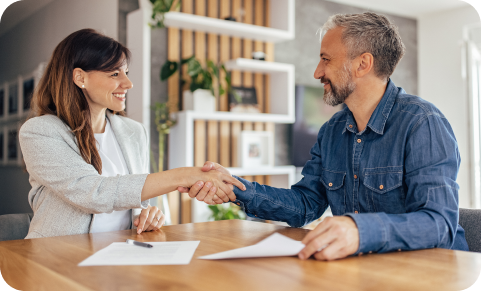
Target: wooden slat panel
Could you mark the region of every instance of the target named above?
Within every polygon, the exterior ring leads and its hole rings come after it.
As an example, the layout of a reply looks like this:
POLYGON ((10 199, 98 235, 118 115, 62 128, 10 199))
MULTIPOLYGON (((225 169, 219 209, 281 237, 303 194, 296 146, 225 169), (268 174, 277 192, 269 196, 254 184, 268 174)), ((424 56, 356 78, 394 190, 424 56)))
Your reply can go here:
MULTIPOLYGON (((168 92, 168 104, 170 112, 175 112, 179 111, 179 73, 177 72, 167 80, 168 92)), ((180 37, 179 29, 175 28, 171 28, 169 27, 167 32, 168 36, 168 59, 171 61, 180 61, 179 46, 180 37)))
POLYGON ((174 191, 164 195, 167 195, 171 219, 172 224, 175 225, 180 223, 179 219, 180 209, 180 194, 178 191, 174 191))
MULTIPOLYGON (((220 35, 220 62, 225 62, 230 60, 230 37, 225 35, 220 35)), ((231 6, 230 4, 230 0, 220 0, 220 11, 219 19, 223 19, 232 15, 230 10, 231 6)), ((227 92, 224 95, 220 96, 219 105, 219 111, 228 111, 228 97, 227 92)), ((221 71, 221 80, 225 88, 226 85, 225 78, 225 74, 221 71)), ((221 144, 221 151, 226 150, 230 151, 228 144, 224 149, 221 144)), ((221 161, 223 156, 225 156, 225 154, 221 152, 221 161)), ((221 122, 221 128, 223 126, 221 122)))
MULTIPOLYGON (((192 30, 182 30, 182 37, 181 58, 187 58, 193 55, 194 53, 193 33, 192 30)), ((181 193, 181 223, 191 223, 191 199, 187 193, 181 193)), ((192 14, 194 11, 194 4, 193 0, 182 0, 181 8, 182 12, 192 14)), ((186 81, 183 86, 182 90, 189 90, 190 78, 187 72, 187 66, 186 64, 182 66, 182 78, 186 81)), ((198 150, 196 142, 194 149, 194 159, 199 158, 195 156, 195 155, 198 150)), ((205 133, 204 135, 203 135, 205 140, 205 133)))
POLYGON ((219 154, 218 147, 218 137, 219 139, 218 132, 219 130, 218 125, 218 121, 213 120, 215 121, 208 121, 207 126, 207 132, 208 136, 207 143, 207 160, 217 163, 219 162, 219 157, 218 159, 219 154))
POLYGON ((220 144, 220 159, 219 163, 225 167, 230 167, 230 156, 231 152, 230 143, 230 125, 228 121, 220 121, 220 144))
MULTIPOLYGON (((177 72, 167 80, 168 92, 168 104, 170 112, 175 112, 179 111, 179 81, 180 77, 178 72, 177 72)), ((180 50, 179 46, 180 40, 180 34, 179 29, 169 27, 167 31, 168 37, 168 59, 172 61, 180 61, 180 50)), ((172 224, 179 224, 180 212, 180 194, 178 191, 174 191, 167 194, 168 198, 172 224)))
POLYGON ((270 9, 270 0, 264 0, 264 11, 265 17, 264 24, 266 27, 270 27, 271 26, 270 9))
MULTIPOLYGON (((253 0, 244 0, 244 11, 245 15, 244 20, 243 22, 249 24, 253 24, 253 0)), ((248 59, 252 59, 252 54, 253 44, 252 40, 248 39, 243 39, 243 57, 248 59)), ((253 85, 252 74, 251 72, 244 72, 243 75, 243 86, 246 87, 252 87, 253 85)))
POLYGON ((238 138, 240 134, 241 130, 241 123, 238 121, 233 121, 231 124, 231 149, 232 147, 231 156, 232 161, 231 166, 233 167, 237 167, 239 166, 238 157, 238 138))
POLYGON ((253 123, 249 121, 250 122, 243 122, 243 125, 242 130, 245 131, 252 131, 253 129, 253 123))

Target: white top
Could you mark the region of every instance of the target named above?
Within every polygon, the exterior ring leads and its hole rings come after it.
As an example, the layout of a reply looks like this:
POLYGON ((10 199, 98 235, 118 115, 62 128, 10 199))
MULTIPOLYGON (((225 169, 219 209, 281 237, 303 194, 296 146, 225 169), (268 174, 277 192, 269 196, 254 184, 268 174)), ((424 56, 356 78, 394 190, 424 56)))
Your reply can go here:
MULTIPOLYGON (((108 177, 120 175, 128 175, 129 173, 125 160, 117 140, 111 128, 109 120, 107 119, 104 133, 93 134, 98 143, 97 145, 102 163, 102 176, 108 177)), ((131 225, 131 210, 115 211, 111 213, 96 214, 91 229, 91 233, 104 232, 130 229, 131 225)))

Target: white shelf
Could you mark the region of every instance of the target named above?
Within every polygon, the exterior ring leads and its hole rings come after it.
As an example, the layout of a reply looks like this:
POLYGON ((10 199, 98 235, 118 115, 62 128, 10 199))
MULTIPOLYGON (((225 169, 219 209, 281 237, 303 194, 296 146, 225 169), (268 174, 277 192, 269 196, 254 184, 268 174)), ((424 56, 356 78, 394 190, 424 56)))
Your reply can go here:
POLYGON ((293 174, 294 177, 297 169, 293 166, 278 166, 276 167, 263 167, 247 168, 243 168, 237 167, 227 168, 232 175, 240 176, 244 176, 267 175, 288 175, 293 174))
POLYGON ((190 110, 186 111, 180 111, 171 115, 178 120, 181 119, 185 119, 187 122, 195 120, 207 120, 230 121, 236 121, 259 122, 289 123, 293 123, 295 121, 293 117, 287 115, 281 114, 254 113, 243 113, 223 112, 219 111, 215 112, 205 112, 193 111, 190 110))
POLYGON ((291 64, 272 62, 263 61, 251 59, 241 58, 237 58, 239 59, 230 60, 225 63, 226 70, 240 70, 250 72, 271 74, 272 73, 289 73, 295 71, 295 66, 291 64))
POLYGON ((231 36, 269 42, 280 42, 294 39, 295 35, 294 26, 294 11, 295 9, 294 0, 271 0, 271 27, 267 27, 220 19, 179 12, 169 12, 164 15, 165 18, 164 23, 166 27, 175 27, 183 29, 187 29, 204 32, 231 36))

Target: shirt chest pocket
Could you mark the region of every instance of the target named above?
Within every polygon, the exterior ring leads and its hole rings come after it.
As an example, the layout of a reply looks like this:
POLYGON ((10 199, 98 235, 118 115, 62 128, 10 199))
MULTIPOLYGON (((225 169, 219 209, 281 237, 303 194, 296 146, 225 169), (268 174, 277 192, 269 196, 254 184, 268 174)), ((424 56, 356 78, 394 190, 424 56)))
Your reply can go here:
POLYGON ((372 211, 390 213, 405 213, 405 197, 402 185, 403 177, 403 166, 398 166, 396 167, 385 167, 381 168, 365 169, 364 174, 364 179, 363 183, 365 187, 365 192, 366 198, 372 211))
POLYGON ((344 185, 346 173, 345 172, 333 171, 323 169, 320 179, 321 183, 324 185, 331 210, 334 215, 341 215, 345 213, 346 201, 346 190, 344 185))

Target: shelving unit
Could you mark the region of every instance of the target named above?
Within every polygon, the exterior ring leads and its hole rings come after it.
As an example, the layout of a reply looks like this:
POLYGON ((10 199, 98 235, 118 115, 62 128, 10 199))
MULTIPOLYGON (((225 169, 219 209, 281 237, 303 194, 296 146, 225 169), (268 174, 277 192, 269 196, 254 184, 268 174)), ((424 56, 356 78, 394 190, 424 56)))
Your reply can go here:
MULTIPOLYGON (((234 60, 224 62, 227 69, 245 74, 252 73, 269 75, 269 81, 265 88, 275 102, 266 103, 265 113, 254 114, 223 112, 206 113, 191 111, 182 111, 174 113, 177 123, 171 130, 169 138, 169 168, 194 166, 194 129, 202 120, 208 123, 228 121, 232 124, 238 122, 266 123, 271 125, 275 123, 293 123, 295 119, 294 99, 295 89, 294 65, 240 58, 240 54, 233 55, 234 60)), ((240 40, 265 42, 268 55, 273 57, 273 51, 267 50, 268 42, 271 48, 273 43, 295 39, 295 0, 266 0, 266 22, 269 27, 264 26, 258 19, 249 21, 242 21, 242 15, 236 22, 215 18, 216 9, 208 8, 209 12, 193 13, 192 3, 182 7, 184 12, 170 12, 165 14, 164 24, 172 30, 180 29, 188 34, 200 34, 199 39, 203 39, 206 34, 220 35, 220 41, 227 36, 239 40, 231 45, 239 52, 240 40), (248 24, 255 23, 260 25, 248 24)), ((131 71, 137 71, 136 83, 141 85, 133 88, 128 95, 136 97, 127 100, 128 116, 146 125, 148 131, 150 126, 150 87, 147 83, 150 79, 150 29, 147 24, 152 11, 151 5, 148 0, 140 0, 141 8, 129 14, 127 22, 127 45, 132 53, 131 71)), ((288 188, 295 183, 295 166, 282 166, 280 167, 252 168, 228 168, 232 174, 240 176, 270 176, 271 185, 283 188, 288 188)), ((191 214, 192 222, 205 222, 211 213, 206 204, 193 199, 191 206, 192 210, 191 214)), ((182 50, 181 57, 187 57, 191 50, 192 36, 182 36, 182 50)), ((178 43, 179 37, 178 31, 175 35, 169 36, 169 42, 178 43)), ((196 49, 205 50, 205 42, 203 41, 196 49)), ((259 2, 248 1, 252 7, 259 2)), ((241 0, 233 0, 236 4, 240 6, 241 0)), ((195 7, 203 11, 204 5, 195 7)), ((181 203, 189 202, 182 198, 181 203)), ((176 52, 173 57, 180 57, 176 52)), ((234 13, 233 7, 230 13, 234 13)))

